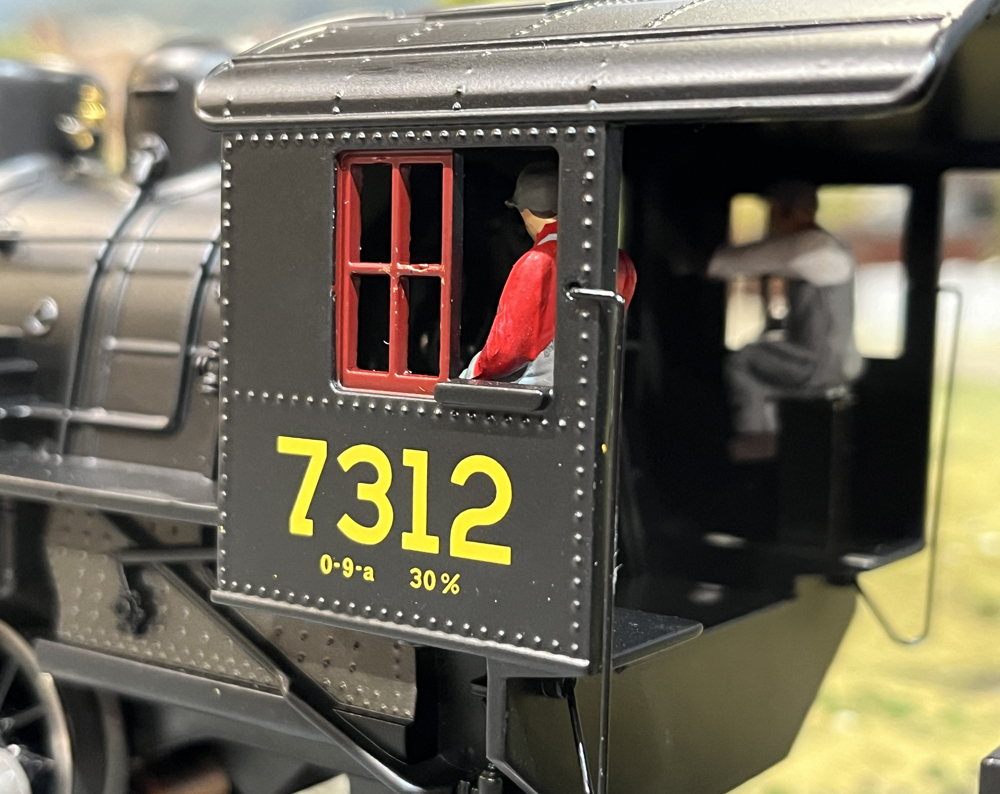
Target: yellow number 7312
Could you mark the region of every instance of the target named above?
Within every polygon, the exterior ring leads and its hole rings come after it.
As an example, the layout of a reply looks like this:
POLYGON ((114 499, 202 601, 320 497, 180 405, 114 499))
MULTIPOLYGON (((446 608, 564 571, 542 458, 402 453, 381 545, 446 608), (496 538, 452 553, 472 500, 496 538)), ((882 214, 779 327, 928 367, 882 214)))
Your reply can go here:
MULTIPOLYGON (((509 546, 468 540, 468 532, 474 528, 495 525, 506 515, 512 502, 512 488, 508 474, 500 463, 486 455, 471 455, 458 462, 450 480, 463 487, 473 474, 486 474, 494 484, 496 495, 491 505, 464 510, 452 521, 449 554, 454 557, 505 565, 511 565, 511 550, 509 546)), ((392 529, 394 514, 388 493, 392 480, 392 467, 388 457, 381 449, 369 444, 357 444, 343 451, 336 459, 345 473, 359 463, 369 464, 376 470, 375 482, 362 482, 357 485, 357 499, 375 504, 378 518, 373 526, 365 526, 346 513, 337 521, 337 528, 351 540, 363 545, 374 545, 383 541, 392 529)), ((282 454, 307 456, 309 461, 289 517, 290 534, 309 536, 313 535, 313 522, 308 515, 328 454, 327 441, 281 436, 277 440, 277 451, 282 454)), ((404 449, 403 465, 413 470, 412 511, 412 530, 401 534, 401 545, 404 550, 436 554, 440 549, 440 539, 427 531, 427 487, 428 453, 423 450, 404 449)))

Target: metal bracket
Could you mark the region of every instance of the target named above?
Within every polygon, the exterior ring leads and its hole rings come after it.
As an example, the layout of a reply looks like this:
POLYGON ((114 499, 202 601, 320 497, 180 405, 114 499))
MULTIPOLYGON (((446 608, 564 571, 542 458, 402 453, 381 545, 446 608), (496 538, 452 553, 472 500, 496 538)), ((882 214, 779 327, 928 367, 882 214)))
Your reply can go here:
POLYGON ((199 390, 202 394, 217 394, 219 390, 220 364, 220 344, 212 339, 204 345, 194 348, 194 367, 196 375, 201 378, 199 390))
POLYGON ((118 621, 117 627, 120 632, 136 635, 144 634, 155 614, 152 607, 154 599, 150 597, 147 587, 136 574, 142 574, 123 561, 119 561, 117 568, 120 580, 120 593, 112 608, 118 621))
POLYGON ((212 563, 216 560, 217 550, 213 547, 178 546, 161 548, 127 548, 119 550, 115 555, 121 583, 120 595, 114 606, 119 631, 138 635, 144 633, 155 614, 151 606, 154 601, 140 577, 143 567, 155 565, 212 563))

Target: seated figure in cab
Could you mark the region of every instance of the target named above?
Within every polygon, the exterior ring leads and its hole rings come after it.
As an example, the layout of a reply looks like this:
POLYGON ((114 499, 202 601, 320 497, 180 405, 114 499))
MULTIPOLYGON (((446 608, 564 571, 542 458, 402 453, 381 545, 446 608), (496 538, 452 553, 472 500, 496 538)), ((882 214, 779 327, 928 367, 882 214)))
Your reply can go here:
MULTIPOLYGON (((513 266, 502 292, 494 321, 483 349, 474 356, 460 377, 551 387, 553 379, 557 279, 556 275, 558 220, 558 172, 553 164, 537 161, 526 166, 519 175, 513 197, 505 203, 520 213, 526 230, 535 243, 513 266)), ((618 251, 617 288, 628 306, 634 292, 637 278, 635 268, 627 254, 618 251)))
POLYGON ((765 194, 770 202, 769 229, 765 239, 748 245, 719 248, 709 264, 708 276, 724 280, 736 277, 777 277, 785 280, 788 306, 782 338, 762 338, 729 355, 725 363, 725 375, 733 417, 735 434, 730 443, 730 457, 735 460, 767 459, 776 456, 779 425, 777 402, 780 398, 819 397, 856 379, 862 371, 862 361, 854 340, 854 287, 855 261, 849 249, 831 234, 817 225, 818 193, 813 184, 797 180, 776 182, 765 194))

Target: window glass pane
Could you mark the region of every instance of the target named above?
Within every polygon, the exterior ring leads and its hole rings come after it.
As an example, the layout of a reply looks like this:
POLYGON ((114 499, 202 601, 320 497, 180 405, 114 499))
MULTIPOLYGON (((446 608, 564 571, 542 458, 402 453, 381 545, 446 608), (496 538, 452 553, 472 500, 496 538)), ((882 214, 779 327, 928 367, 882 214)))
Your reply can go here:
MULTIPOLYGON (((868 358, 896 358, 902 354, 904 346, 906 299, 908 284, 902 257, 903 238, 910 199, 910 188, 897 185, 838 185, 820 187, 817 223, 850 249, 856 261, 855 336, 859 351, 868 358)), ((787 311, 782 284, 773 282, 766 288, 759 278, 734 279, 729 288, 726 318, 726 345, 737 350, 780 322, 787 311)), ((729 234, 731 244, 742 245, 758 241, 767 236, 769 203, 759 195, 739 194, 731 200, 729 234)))
POLYGON ((945 200, 944 209, 944 236, 943 259, 946 264, 994 262, 1000 256, 1000 171, 966 171, 954 170, 947 173, 944 179, 945 200))
POLYGON ((819 192, 818 223, 851 249, 857 264, 856 279, 855 334, 857 346, 862 355, 869 358, 897 358, 903 353, 908 282, 902 259, 903 238, 910 199, 910 188, 897 185, 879 186, 824 186, 819 192))
MULTIPOLYGON (((761 278, 739 276, 728 282, 725 327, 725 343, 728 349, 737 350, 759 338, 765 330, 766 322, 761 278)), ((766 236, 768 223, 768 202, 760 196, 752 194, 740 194, 733 197, 730 204, 729 233, 730 245, 740 246, 759 241, 766 236)))
POLYGON ((388 372, 389 358, 390 282, 390 276, 374 275, 361 275, 352 277, 358 295, 357 340, 357 367, 364 370, 384 372, 388 372))
POLYGON ((358 187, 361 209, 361 227, 359 261, 363 262, 386 263, 391 262, 391 206, 392 166, 388 164, 373 164, 352 167, 352 175, 358 187))
POLYGON ((409 172, 410 212, 410 263, 419 264, 434 264, 441 263, 443 166, 439 164, 415 164, 407 167, 409 172))
POLYGON ((859 351, 864 357, 889 359, 896 358, 903 354, 905 330, 906 300, 908 281, 905 268, 901 262, 874 263, 858 269, 856 279, 855 328, 856 343, 859 351))
POLYGON ((437 376, 439 372, 440 338, 441 319, 440 314, 441 282, 439 278, 433 277, 421 278, 411 277, 402 280, 408 296, 409 310, 408 351, 408 371, 414 374, 437 376))
POLYGON ((744 245, 763 239, 767 233, 769 208, 768 202, 762 197, 754 194, 738 194, 732 198, 730 208, 729 236, 731 245, 744 245))
POLYGON ((946 173, 944 180, 944 222, 940 282, 959 287, 963 297, 962 331, 960 364, 964 374, 980 377, 997 378, 1000 374, 1000 286, 1000 171, 978 170, 957 170, 946 173))

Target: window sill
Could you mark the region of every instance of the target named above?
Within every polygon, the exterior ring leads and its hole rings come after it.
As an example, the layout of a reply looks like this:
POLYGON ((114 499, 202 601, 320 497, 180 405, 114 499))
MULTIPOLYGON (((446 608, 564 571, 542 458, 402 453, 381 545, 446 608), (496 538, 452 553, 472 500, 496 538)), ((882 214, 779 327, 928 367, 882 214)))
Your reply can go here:
POLYGON ((534 412, 542 409, 547 401, 549 392, 538 387, 489 381, 456 379, 438 383, 434 390, 434 397, 437 402, 446 406, 467 409, 484 409, 515 412, 534 412))

